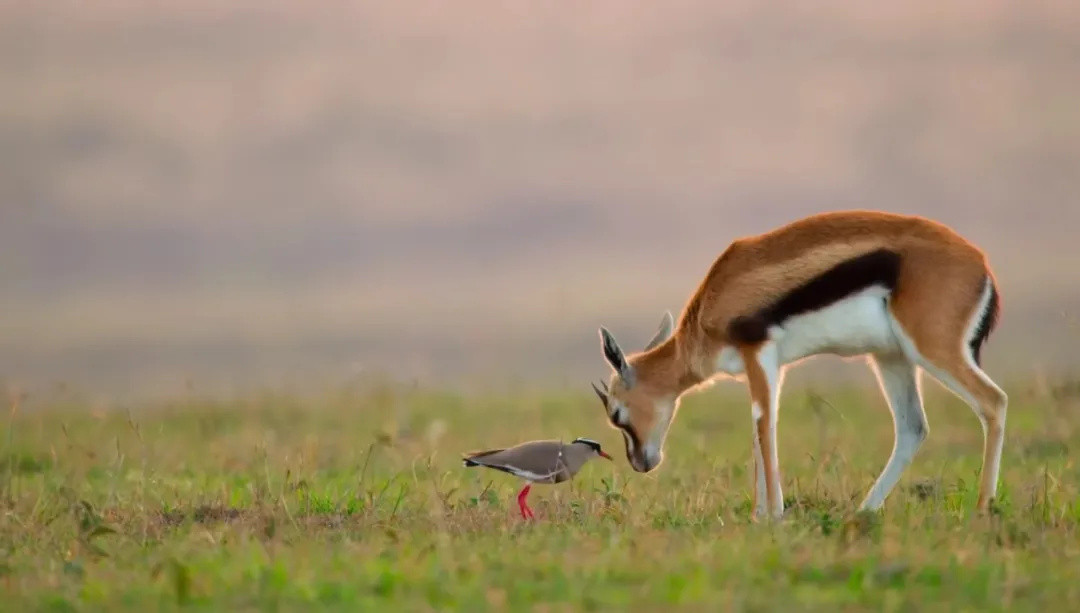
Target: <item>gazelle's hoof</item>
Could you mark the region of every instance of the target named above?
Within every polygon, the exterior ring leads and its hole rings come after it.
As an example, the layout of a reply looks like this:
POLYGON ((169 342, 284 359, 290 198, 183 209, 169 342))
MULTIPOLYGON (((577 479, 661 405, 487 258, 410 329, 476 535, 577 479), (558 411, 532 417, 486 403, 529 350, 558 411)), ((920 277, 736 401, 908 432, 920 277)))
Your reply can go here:
POLYGON ((785 510, 781 509, 777 511, 769 512, 764 509, 756 509, 751 516, 751 520, 755 523, 777 523, 783 520, 785 516, 785 510))

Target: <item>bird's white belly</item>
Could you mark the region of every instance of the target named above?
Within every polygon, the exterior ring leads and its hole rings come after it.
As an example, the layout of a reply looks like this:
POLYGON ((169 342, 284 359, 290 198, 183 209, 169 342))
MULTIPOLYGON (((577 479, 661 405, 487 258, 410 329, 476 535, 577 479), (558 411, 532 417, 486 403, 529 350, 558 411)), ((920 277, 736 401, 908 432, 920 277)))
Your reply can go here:
POLYGON ((823 309, 788 318, 783 324, 769 328, 769 337, 776 342, 781 363, 786 364, 816 354, 829 354, 848 357, 870 353, 891 353, 901 351, 893 331, 886 303, 888 289, 873 286, 838 301, 823 309))

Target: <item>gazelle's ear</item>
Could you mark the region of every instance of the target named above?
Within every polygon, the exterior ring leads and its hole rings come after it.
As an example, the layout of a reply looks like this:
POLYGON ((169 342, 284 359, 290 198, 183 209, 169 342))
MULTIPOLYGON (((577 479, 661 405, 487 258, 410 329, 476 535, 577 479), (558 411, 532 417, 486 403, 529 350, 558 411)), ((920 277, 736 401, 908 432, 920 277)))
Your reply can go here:
POLYGON ((602 340, 602 347, 605 358, 611 366, 625 382, 627 386, 632 385, 633 379, 633 372, 627 361, 623 352, 613 336, 605 327, 601 326, 598 330, 602 340))
POLYGON ((671 335, 673 331, 674 325, 673 319, 670 311, 665 311, 661 322, 653 338, 647 344, 644 350, 647 351, 667 340, 671 335))

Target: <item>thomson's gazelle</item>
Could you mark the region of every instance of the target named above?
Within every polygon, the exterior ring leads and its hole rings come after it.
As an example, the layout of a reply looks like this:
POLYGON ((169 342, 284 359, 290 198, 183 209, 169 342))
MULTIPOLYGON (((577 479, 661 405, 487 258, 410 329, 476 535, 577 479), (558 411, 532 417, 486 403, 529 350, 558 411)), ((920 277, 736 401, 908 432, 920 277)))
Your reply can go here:
POLYGON ((747 381, 752 408, 756 474, 755 515, 783 516, 783 503, 777 447, 777 407, 785 366, 812 355, 867 356, 895 420, 894 446, 885 467, 861 503, 860 509, 879 509, 928 433, 917 373, 922 368, 970 405, 981 420, 985 440, 977 508, 984 512, 995 495, 1006 419, 1007 396, 980 368, 980 349, 995 325, 1000 307, 995 278, 982 251, 946 226, 923 218, 868 211, 817 214, 757 236, 737 239, 718 257, 684 307, 676 327, 667 312, 658 331, 642 352, 626 355, 606 328, 599 328, 604 356, 614 371, 609 382, 593 388, 604 403, 610 422, 623 433, 628 461, 637 472, 650 472, 662 461, 662 446, 682 394, 722 374, 747 381))

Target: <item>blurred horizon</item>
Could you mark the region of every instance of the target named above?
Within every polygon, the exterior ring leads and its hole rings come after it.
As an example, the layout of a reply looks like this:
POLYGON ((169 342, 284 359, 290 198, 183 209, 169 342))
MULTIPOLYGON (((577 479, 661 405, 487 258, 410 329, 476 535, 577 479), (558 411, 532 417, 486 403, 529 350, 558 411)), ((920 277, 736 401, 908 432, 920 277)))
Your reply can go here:
MULTIPOLYGON (((113 397, 183 391, 189 380, 206 389, 325 384, 376 371, 423 382, 555 382, 578 387, 606 373, 596 329, 606 324, 628 349, 647 341, 665 308, 676 315, 714 259, 731 240, 826 210, 873 209, 924 215, 948 224, 986 251, 1000 281, 1004 315, 984 354, 988 371, 998 380, 1035 371, 1070 372, 1077 367, 1080 203, 1080 5, 1017 2, 782 5, 704 2, 556 5, 313 3, 273 6, 242 0, 222 5, 198 0, 174 6, 115 1, 59 7, 40 3, 0 4, 0 237, 0 380, 20 389, 46 389, 58 382, 113 397)), ((833 370, 872 380, 865 367, 843 367, 833 370)))

